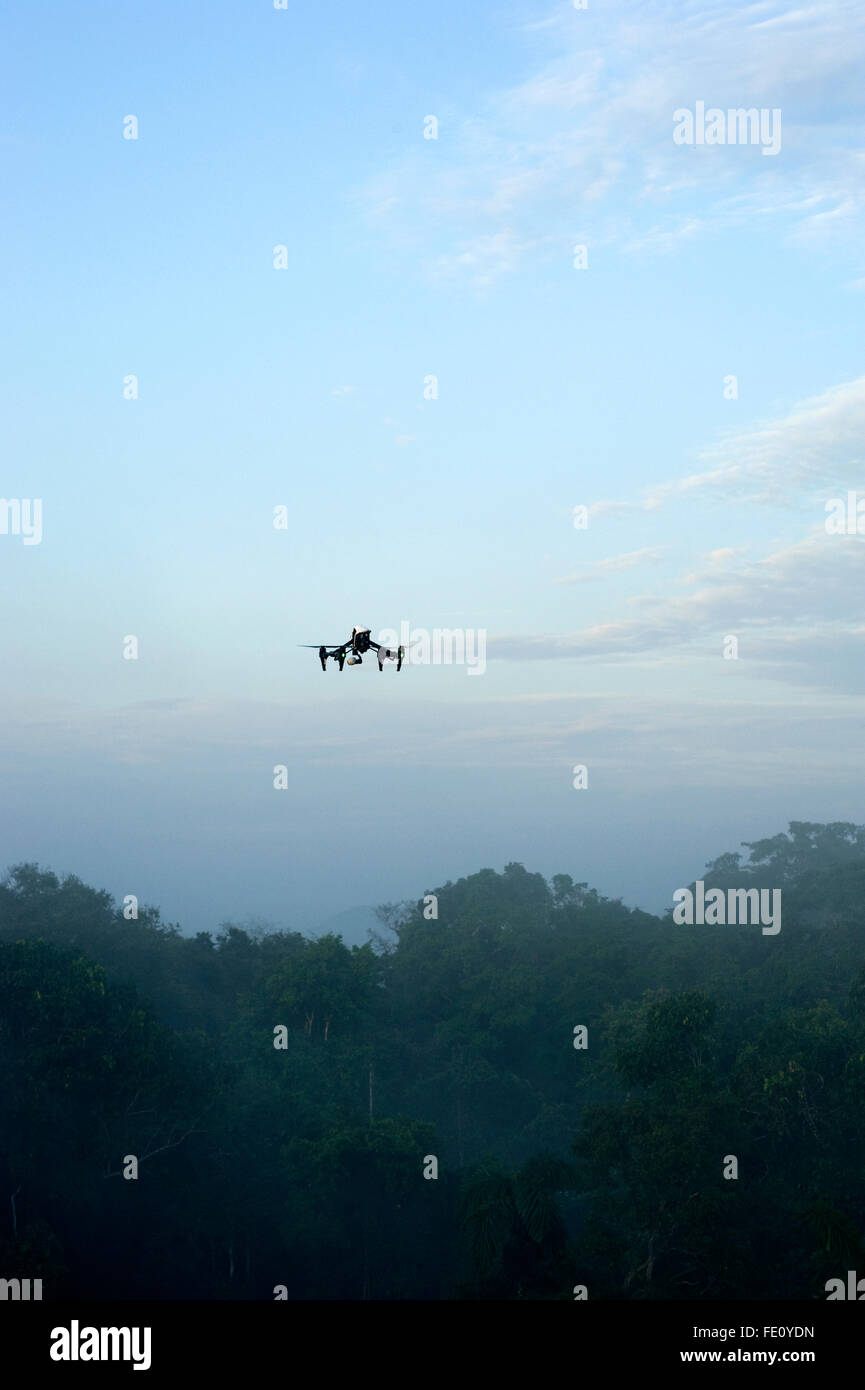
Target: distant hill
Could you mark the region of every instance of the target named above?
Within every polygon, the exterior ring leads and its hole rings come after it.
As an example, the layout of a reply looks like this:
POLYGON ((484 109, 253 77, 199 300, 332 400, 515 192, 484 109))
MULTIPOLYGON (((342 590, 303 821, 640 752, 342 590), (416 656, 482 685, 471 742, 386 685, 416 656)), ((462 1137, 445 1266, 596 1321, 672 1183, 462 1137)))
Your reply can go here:
POLYGON ((359 905, 328 917, 305 931, 318 937, 330 933, 341 936, 346 945, 362 945, 367 942, 370 929, 386 934, 373 908, 369 906, 359 905))

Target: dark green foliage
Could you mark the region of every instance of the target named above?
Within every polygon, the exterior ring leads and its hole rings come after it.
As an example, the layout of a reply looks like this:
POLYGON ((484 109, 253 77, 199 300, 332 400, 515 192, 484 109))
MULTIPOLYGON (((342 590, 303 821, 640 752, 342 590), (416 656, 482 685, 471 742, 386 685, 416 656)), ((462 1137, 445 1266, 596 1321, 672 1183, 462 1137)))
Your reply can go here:
POLYGON ((548 882, 513 863, 438 888, 438 919, 425 919, 422 902, 382 910, 383 936, 365 947, 231 925, 189 938, 148 908, 128 922, 106 894, 25 864, 12 870, 0 890, 0 1272, 50 1280, 52 1295, 269 1299, 281 1284, 292 1298, 569 1298, 579 1282, 593 1299, 820 1298, 825 1280, 865 1266, 865 828, 793 822, 788 832, 718 857, 701 876, 709 887, 782 888, 784 928, 776 938, 749 928, 682 927, 606 899, 565 873, 548 882), (140 1160, 136 1182, 121 1176, 129 1153, 140 1160), (576 1025, 588 1027, 589 1048, 573 1047, 576 1025), (428 1155, 438 1158, 438 1178, 423 1177, 428 1155), (723 1177, 730 1155, 738 1160, 738 1179, 723 1177))

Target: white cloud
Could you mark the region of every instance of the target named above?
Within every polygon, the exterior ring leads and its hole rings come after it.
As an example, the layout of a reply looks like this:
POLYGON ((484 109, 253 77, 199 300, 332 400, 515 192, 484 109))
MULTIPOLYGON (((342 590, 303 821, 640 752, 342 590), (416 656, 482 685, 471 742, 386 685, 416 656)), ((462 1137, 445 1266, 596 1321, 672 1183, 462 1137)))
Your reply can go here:
POLYGON ((675 498, 700 497, 785 506, 808 503, 822 514, 821 502, 862 485, 865 456, 865 375, 807 400, 783 417, 753 429, 736 433, 701 451, 699 457, 706 466, 701 471, 649 487, 637 503, 602 500, 589 508, 590 516, 612 515, 635 511, 654 511, 675 498))
POLYGON ((581 570, 555 581, 559 585, 571 585, 592 582, 608 574, 629 570, 643 563, 661 563, 661 549, 647 547, 619 555, 607 557, 593 562, 585 562, 581 570))
POLYGON ((571 659, 585 662, 634 660, 653 654, 679 658, 683 653, 720 662, 722 638, 731 633, 740 638, 742 669, 761 676, 830 689, 842 688, 859 693, 865 684, 865 543, 858 537, 830 536, 821 530, 792 545, 753 562, 729 548, 709 553, 703 568, 682 578, 681 586, 690 592, 661 597, 643 596, 633 601, 640 609, 640 617, 595 625, 564 637, 540 633, 488 638, 488 659, 525 660, 571 659))
MULTIPOLYGON (((121 798, 128 793, 129 768, 133 768, 138 797, 158 789, 161 803, 181 818, 196 807, 195 820, 212 825, 215 804, 227 812, 233 843, 257 825, 266 836, 283 836, 286 812, 308 820, 310 811, 302 796, 321 773, 343 773, 347 758, 359 769, 484 767, 500 778, 502 768, 549 769, 565 793, 570 783, 569 769, 581 754, 618 785, 641 772, 652 776, 654 785, 680 784, 683 777, 740 787, 773 779, 795 786, 807 769, 809 788, 815 780, 847 784, 856 774, 850 751, 861 747, 858 705, 825 692, 799 702, 752 701, 737 694, 697 701, 679 697, 674 686, 666 696, 597 694, 586 690, 498 699, 480 694, 459 705, 420 699, 394 704, 359 696, 351 724, 335 729, 331 710, 316 702, 199 701, 151 702, 110 709, 73 705, 64 701, 2 706, 8 781, 48 786, 41 769, 65 766, 78 803, 84 791, 95 789, 101 811, 105 785, 115 785, 121 798), (271 787, 274 763, 289 763, 295 781, 284 803, 271 787)), ((361 806, 353 813, 340 803, 350 825, 364 820, 361 806)))
POLYGON ((462 243, 451 252, 437 257, 434 268, 437 275, 447 276, 468 272, 477 286, 486 287, 501 275, 517 270, 522 263, 525 254, 541 244, 541 239, 523 241, 509 228, 492 234, 486 234, 462 243))
POLYGON ((479 94, 474 108, 449 121, 449 139, 436 169, 420 150, 371 181, 364 196, 367 209, 399 242, 442 246, 436 266, 487 284, 500 275, 515 272, 549 241, 565 254, 575 237, 595 243, 612 242, 638 254, 668 251, 683 240, 776 215, 789 235, 822 240, 860 234, 864 208, 861 70, 865 64, 865 10, 859 0, 837 0, 794 10, 775 0, 765 5, 696 3, 683 8, 682 0, 622 0, 589 18, 561 4, 547 22, 531 25, 530 54, 547 45, 551 56, 509 89, 479 94), (673 110, 693 106, 697 99, 723 107, 755 106, 782 110, 783 141, 780 155, 766 159, 757 148, 674 146, 673 110))

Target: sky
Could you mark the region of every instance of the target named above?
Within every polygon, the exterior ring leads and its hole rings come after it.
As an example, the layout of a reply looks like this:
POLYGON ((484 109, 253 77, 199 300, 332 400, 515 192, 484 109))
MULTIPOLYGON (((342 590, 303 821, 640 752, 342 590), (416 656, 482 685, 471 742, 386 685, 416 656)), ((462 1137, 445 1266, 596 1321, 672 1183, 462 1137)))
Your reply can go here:
POLYGON ((65 5, 6 3, 0 23, 0 157, 2 161, 0 407, 0 869, 27 860, 155 906, 189 932, 247 919, 307 930, 354 906, 415 899, 450 879, 515 860, 657 912, 716 855, 801 820, 862 820, 863 535, 827 532, 827 503, 865 495, 864 11, 858 0, 814 4, 515 0, 326 7, 297 1, 65 5), (304 643, 341 642, 354 626, 484 634, 485 669, 433 663, 323 671, 304 643), (775 120, 781 145, 678 142, 676 114, 750 107, 775 120), (9 499, 42 505, 39 543, 16 530, 9 499))

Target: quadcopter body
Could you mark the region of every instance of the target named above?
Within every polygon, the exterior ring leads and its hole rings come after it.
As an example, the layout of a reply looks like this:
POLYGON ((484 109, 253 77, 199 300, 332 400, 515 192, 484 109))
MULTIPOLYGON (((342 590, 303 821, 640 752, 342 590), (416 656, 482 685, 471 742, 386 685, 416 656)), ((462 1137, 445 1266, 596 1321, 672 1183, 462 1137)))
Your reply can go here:
MULTIPOLYGON (((326 672, 328 659, 335 660, 341 672, 346 664, 351 666, 362 664, 362 656, 371 650, 376 654, 379 672, 383 670, 384 660, 393 660, 397 662, 397 671, 400 671, 404 655, 404 649, 401 645, 395 651, 372 641, 369 628, 358 626, 353 627, 350 638, 344 642, 330 647, 324 643, 317 648, 322 670, 326 672)), ((304 644, 312 648, 315 644, 304 644)))

